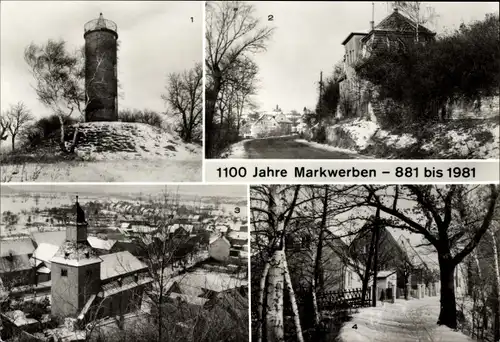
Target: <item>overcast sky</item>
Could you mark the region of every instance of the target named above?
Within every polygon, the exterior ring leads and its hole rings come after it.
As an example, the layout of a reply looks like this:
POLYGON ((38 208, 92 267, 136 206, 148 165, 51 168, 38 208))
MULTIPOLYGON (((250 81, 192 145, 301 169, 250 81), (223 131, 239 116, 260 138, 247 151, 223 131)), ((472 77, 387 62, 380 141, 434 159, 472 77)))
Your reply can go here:
MULTIPOLYGON (((344 51, 341 42, 351 33, 369 30, 372 12, 372 2, 255 2, 256 14, 264 23, 273 24, 276 28, 273 38, 269 43, 267 52, 256 55, 255 60, 260 68, 260 91, 256 99, 262 111, 271 111, 277 104, 285 111, 295 110, 302 112, 303 107, 314 108, 317 100, 320 71, 326 76, 331 73, 336 62, 343 59, 344 51), (274 15, 274 22, 267 22, 268 15, 274 15)), ((444 32, 445 28, 451 29, 459 27, 460 23, 483 19, 486 13, 498 12, 498 2, 483 3, 479 2, 459 3, 441 3, 431 3, 438 17, 435 26, 428 25, 439 33, 444 32)), ((375 25, 393 11, 385 2, 376 2, 375 7, 375 25)), ((424 8, 430 3, 423 3, 424 8)))
POLYGON ((0 193, 3 188, 6 194, 8 192, 4 187, 17 191, 38 193, 36 192, 61 192, 65 193, 70 192, 85 194, 91 194, 102 195, 107 193, 118 194, 140 193, 147 194, 157 194, 162 193, 165 189, 169 192, 177 192, 184 194, 204 196, 239 197, 243 199, 247 198, 247 185, 181 185, 128 185, 107 183, 109 184, 89 185, 74 184, 70 185, 50 185, 32 184, 28 186, 24 185, 4 185, 0 186, 0 193))
POLYGON ((31 86, 34 82, 23 57, 25 47, 30 43, 43 44, 49 39, 65 39, 72 50, 84 45, 83 28, 85 23, 98 17, 101 11, 105 18, 117 23, 120 46, 118 54, 118 78, 124 98, 119 98, 119 109, 128 108, 143 109, 147 108, 162 112, 166 108, 160 96, 164 89, 167 73, 178 72, 193 67, 195 63, 202 61, 202 15, 204 7, 202 2, 128 1, 1 1, 1 107, 2 111, 18 101, 24 101, 37 117, 49 115, 49 110, 39 103, 31 86))

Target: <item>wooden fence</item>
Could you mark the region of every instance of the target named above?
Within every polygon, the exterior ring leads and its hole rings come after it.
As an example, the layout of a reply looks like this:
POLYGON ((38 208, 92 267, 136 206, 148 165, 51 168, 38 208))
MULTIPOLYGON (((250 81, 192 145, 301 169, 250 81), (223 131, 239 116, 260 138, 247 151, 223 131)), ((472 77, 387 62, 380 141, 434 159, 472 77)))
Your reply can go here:
MULTIPOLYGON (((317 302, 319 311, 327 310, 328 311, 338 311, 370 306, 371 298, 371 292, 369 287, 366 293, 365 302, 362 303, 362 288, 357 288, 355 289, 349 289, 336 291, 322 292, 317 294, 317 302)), ((308 299, 310 300, 310 294, 306 295, 298 295, 298 302, 299 306, 303 306, 308 299)))

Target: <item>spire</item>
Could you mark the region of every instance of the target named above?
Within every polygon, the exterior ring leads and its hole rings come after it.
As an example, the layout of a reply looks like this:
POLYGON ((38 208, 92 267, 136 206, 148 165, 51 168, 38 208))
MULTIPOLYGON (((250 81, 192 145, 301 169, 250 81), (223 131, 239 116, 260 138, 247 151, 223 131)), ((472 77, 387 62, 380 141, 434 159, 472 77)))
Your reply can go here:
POLYGON ((96 29, 102 28, 106 28, 106 23, 104 17, 103 19, 103 15, 102 12, 101 12, 97 21, 96 25, 96 29))
POLYGON ((87 224, 86 220, 85 219, 85 213, 79 204, 78 199, 78 194, 76 197, 76 205, 77 215, 77 219, 76 221, 77 225, 82 224, 87 224))

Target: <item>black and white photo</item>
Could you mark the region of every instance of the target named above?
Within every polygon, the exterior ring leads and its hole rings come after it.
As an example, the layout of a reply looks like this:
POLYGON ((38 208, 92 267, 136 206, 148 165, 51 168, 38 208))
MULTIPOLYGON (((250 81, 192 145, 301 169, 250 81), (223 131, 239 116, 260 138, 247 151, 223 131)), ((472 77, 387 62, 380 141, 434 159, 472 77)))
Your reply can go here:
POLYGON ((498 184, 468 185, 255 185, 251 186, 251 279, 252 341, 337 341, 341 342, 408 341, 497 341, 500 336, 499 290, 500 286, 499 252, 500 234, 500 189, 498 184))
POLYGON ((249 329, 248 302, 248 203, 246 186, 174 185, 34 185, 1 185, 0 266, 0 341, 13 341, 247 341, 249 329))
POLYGON ((499 159, 499 93, 498 72, 500 68, 498 4, 493 2, 343 2, 209 2, 206 7, 206 34, 205 45, 206 83, 205 149, 207 158, 274 159, 499 159))
POLYGON ((1 3, 1 182, 100 181, 106 182, 123 181, 202 181, 202 34, 203 3, 195 2, 33 1, 11 1, 1 3))

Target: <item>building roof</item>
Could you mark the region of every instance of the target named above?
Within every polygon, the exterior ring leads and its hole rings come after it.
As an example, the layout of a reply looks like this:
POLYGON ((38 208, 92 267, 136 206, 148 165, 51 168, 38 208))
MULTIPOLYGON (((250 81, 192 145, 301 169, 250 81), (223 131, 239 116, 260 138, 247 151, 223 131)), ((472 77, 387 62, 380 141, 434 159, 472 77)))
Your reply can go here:
POLYGON ((101 268, 101 280, 105 280, 122 275, 139 271, 147 268, 147 266, 129 252, 124 250, 123 252, 113 253, 101 256, 102 261, 101 268))
POLYGON ((32 237, 36 244, 38 245, 42 243, 46 243, 58 246, 62 245, 62 244, 66 239, 66 233, 65 229, 60 231, 40 232, 34 233, 33 232, 32 237))
POLYGON ((57 252, 59 248, 59 246, 46 243, 40 243, 36 249, 33 253, 32 258, 38 260, 36 261, 40 261, 48 263, 54 256, 57 252))
POLYGON ((227 236, 230 239, 241 240, 248 241, 249 238, 248 233, 249 232, 239 231, 232 231, 228 233, 227 236))
POLYGON ((231 244, 229 240, 223 236, 220 236, 216 238, 211 238, 209 241, 209 243, 210 245, 216 242, 217 241, 221 240, 226 243, 230 248, 231 244))
POLYGON ((0 257, 0 273, 6 273, 18 271, 28 270, 32 268, 32 265, 29 258, 27 254, 23 254, 21 255, 14 255, 12 258, 8 257, 0 257))
POLYGON ((396 270, 389 270, 387 271, 381 271, 377 272, 377 279, 386 278, 396 273, 396 270))
POLYGON ((169 298, 173 300, 178 300, 185 301, 186 303, 200 306, 204 306, 209 300, 206 298, 197 297, 173 292, 169 294, 169 298))
POLYGON ((351 32, 347 37, 342 43, 342 45, 345 45, 353 36, 357 35, 361 35, 365 36, 369 33, 355 32, 351 32))
POLYGON ((77 243, 69 241, 65 241, 59 248, 56 254, 51 258, 50 262, 53 262, 70 266, 79 266, 103 262, 98 256, 95 250, 87 243, 77 243))
MULTIPOLYGON (((396 9, 392 13, 375 26, 374 30, 386 31, 409 32, 414 33, 416 28, 416 23, 412 20, 403 15, 396 9)), ((433 35, 435 34, 424 26, 419 24, 418 28, 418 32, 421 33, 433 35)))
POLYGON ((26 255, 34 253, 35 248, 31 239, 29 238, 22 238, 19 239, 0 240, 0 257, 7 257, 11 255, 26 255))
POLYGON ((197 270, 195 271, 186 273, 173 278, 172 283, 177 283, 182 293, 185 294, 198 297, 204 294, 206 290, 215 292, 219 292, 230 289, 246 285, 248 284, 247 279, 239 279, 228 274, 224 273, 218 273, 202 270, 197 270))
POLYGON ((108 240, 103 239, 93 236, 89 236, 88 235, 87 240, 92 248, 110 251, 116 242, 116 240, 106 239, 108 240))
POLYGON ((145 285, 151 283, 153 279, 149 277, 141 277, 136 280, 129 276, 121 280, 117 279, 110 281, 106 283, 101 286, 101 291, 99 294, 100 297, 108 297, 121 292, 134 288, 138 286, 145 285))

